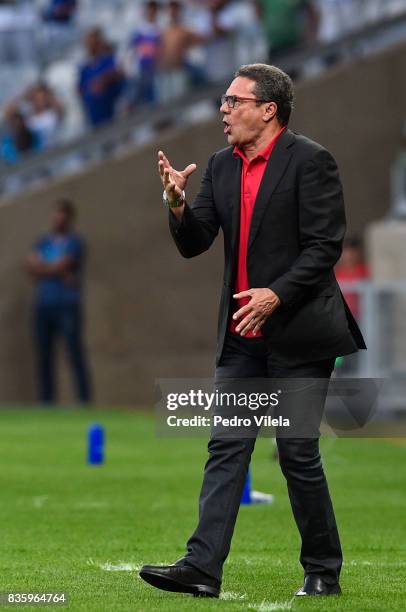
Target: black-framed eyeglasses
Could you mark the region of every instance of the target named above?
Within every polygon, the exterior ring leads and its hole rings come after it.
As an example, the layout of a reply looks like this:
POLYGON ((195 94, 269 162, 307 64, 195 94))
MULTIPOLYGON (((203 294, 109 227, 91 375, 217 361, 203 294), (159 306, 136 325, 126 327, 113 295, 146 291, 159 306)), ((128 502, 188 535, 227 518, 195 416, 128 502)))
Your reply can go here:
POLYGON ((253 101, 259 104, 260 103, 264 103, 268 101, 264 100, 260 100, 256 98, 252 97, 240 97, 235 95, 231 95, 223 94, 221 97, 221 105, 224 105, 224 103, 228 103, 227 104, 230 109, 234 109, 237 102, 246 101, 253 101))

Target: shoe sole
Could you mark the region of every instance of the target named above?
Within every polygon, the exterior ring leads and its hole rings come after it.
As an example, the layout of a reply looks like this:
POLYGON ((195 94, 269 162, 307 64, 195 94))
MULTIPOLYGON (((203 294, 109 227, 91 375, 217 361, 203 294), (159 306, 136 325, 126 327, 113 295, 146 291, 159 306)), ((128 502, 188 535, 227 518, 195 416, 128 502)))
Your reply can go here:
POLYGON ((196 597, 206 597, 219 598, 219 590, 204 584, 185 584, 162 575, 158 573, 152 572, 140 571, 139 576, 149 584, 155 587, 165 591, 186 593, 194 595, 196 597))

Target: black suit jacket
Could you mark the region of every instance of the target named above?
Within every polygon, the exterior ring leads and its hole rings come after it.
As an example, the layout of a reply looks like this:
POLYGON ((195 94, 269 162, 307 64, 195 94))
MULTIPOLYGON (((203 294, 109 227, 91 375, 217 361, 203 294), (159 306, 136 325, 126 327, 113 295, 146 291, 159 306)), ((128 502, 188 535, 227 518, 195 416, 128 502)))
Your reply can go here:
MULTIPOLYGON (((270 287, 280 298, 281 304, 267 319, 262 329, 270 354, 270 360, 278 365, 291 366, 351 353, 366 347, 361 333, 338 287, 333 268, 341 253, 346 224, 342 188, 336 163, 331 154, 320 145, 287 129, 278 140, 268 161, 255 203, 250 230, 247 260, 248 277, 251 288, 270 287)), ((221 357, 230 315, 234 307, 233 295, 236 275, 239 237, 241 158, 233 156, 233 147, 228 147, 211 156, 201 184, 200 190, 192 206, 187 206, 181 223, 169 212, 169 222, 172 235, 181 254, 188 258, 198 255, 209 248, 221 227, 224 235, 224 249, 225 255, 224 280, 219 312, 217 364, 221 357)))

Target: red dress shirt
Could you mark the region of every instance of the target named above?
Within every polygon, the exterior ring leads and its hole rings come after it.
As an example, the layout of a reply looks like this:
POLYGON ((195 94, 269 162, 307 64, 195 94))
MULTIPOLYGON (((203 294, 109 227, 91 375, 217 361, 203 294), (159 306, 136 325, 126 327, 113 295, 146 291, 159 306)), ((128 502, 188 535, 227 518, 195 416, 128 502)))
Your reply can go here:
MULTIPOLYGON (((240 215, 240 228, 238 262, 236 282, 234 294, 250 289, 247 271, 247 254, 250 226, 256 198, 265 169, 274 147, 278 139, 286 128, 284 126, 280 131, 266 147, 266 148, 250 161, 246 157, 238 147, 234 147, 233 156, 242 158, 241 186, 240 215)), ((251 298, 243 298, 233 301, 232 315, 237 310, 248 303, 251 298)), ((241 320, 235 321, 231 318, 229 324, 229 331, 236 333, 236 327, 241 320)), ((245 338, 257 338, 262 335, 260 331, 255 335, 250 331, 245 334, 245 338)))

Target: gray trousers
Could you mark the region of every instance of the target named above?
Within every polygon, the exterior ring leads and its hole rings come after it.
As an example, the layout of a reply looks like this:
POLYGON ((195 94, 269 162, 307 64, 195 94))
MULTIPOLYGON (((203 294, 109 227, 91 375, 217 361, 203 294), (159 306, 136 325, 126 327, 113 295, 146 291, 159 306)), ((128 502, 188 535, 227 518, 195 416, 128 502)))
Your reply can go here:
MULTIPOLYGON (((302 541, 300 560, 306 574, 315 574, 321 577, 328 583, 333 584, 338 581, 342 563, 342 553, 332 504, 320 456, 318 437, 301 437, 295 438, 277 437, 280 465, 287 482, 287 487, 293 513, 302 541)), ((205 467, 199 502, 199 520, 197 528, 188 541, 185 561, 213 578, 221 580, 223 565, 228 555, 248 469, 256 438, 234 438, 220 439, 213 434, 208 444, 209 458, 205 467)), ((334 366, 334 359, 324 360, 290 368, 278 368, 268 362, 266 347, 263 339, 248 339, 228 334, 222 360, 216 371, 216 382, 232 378, 316 378, 329 379, 334 366)), ((325 396, 319 399, 324 408, 325 396)), ((264 524, 264 537, 267 531, 264 524)))

